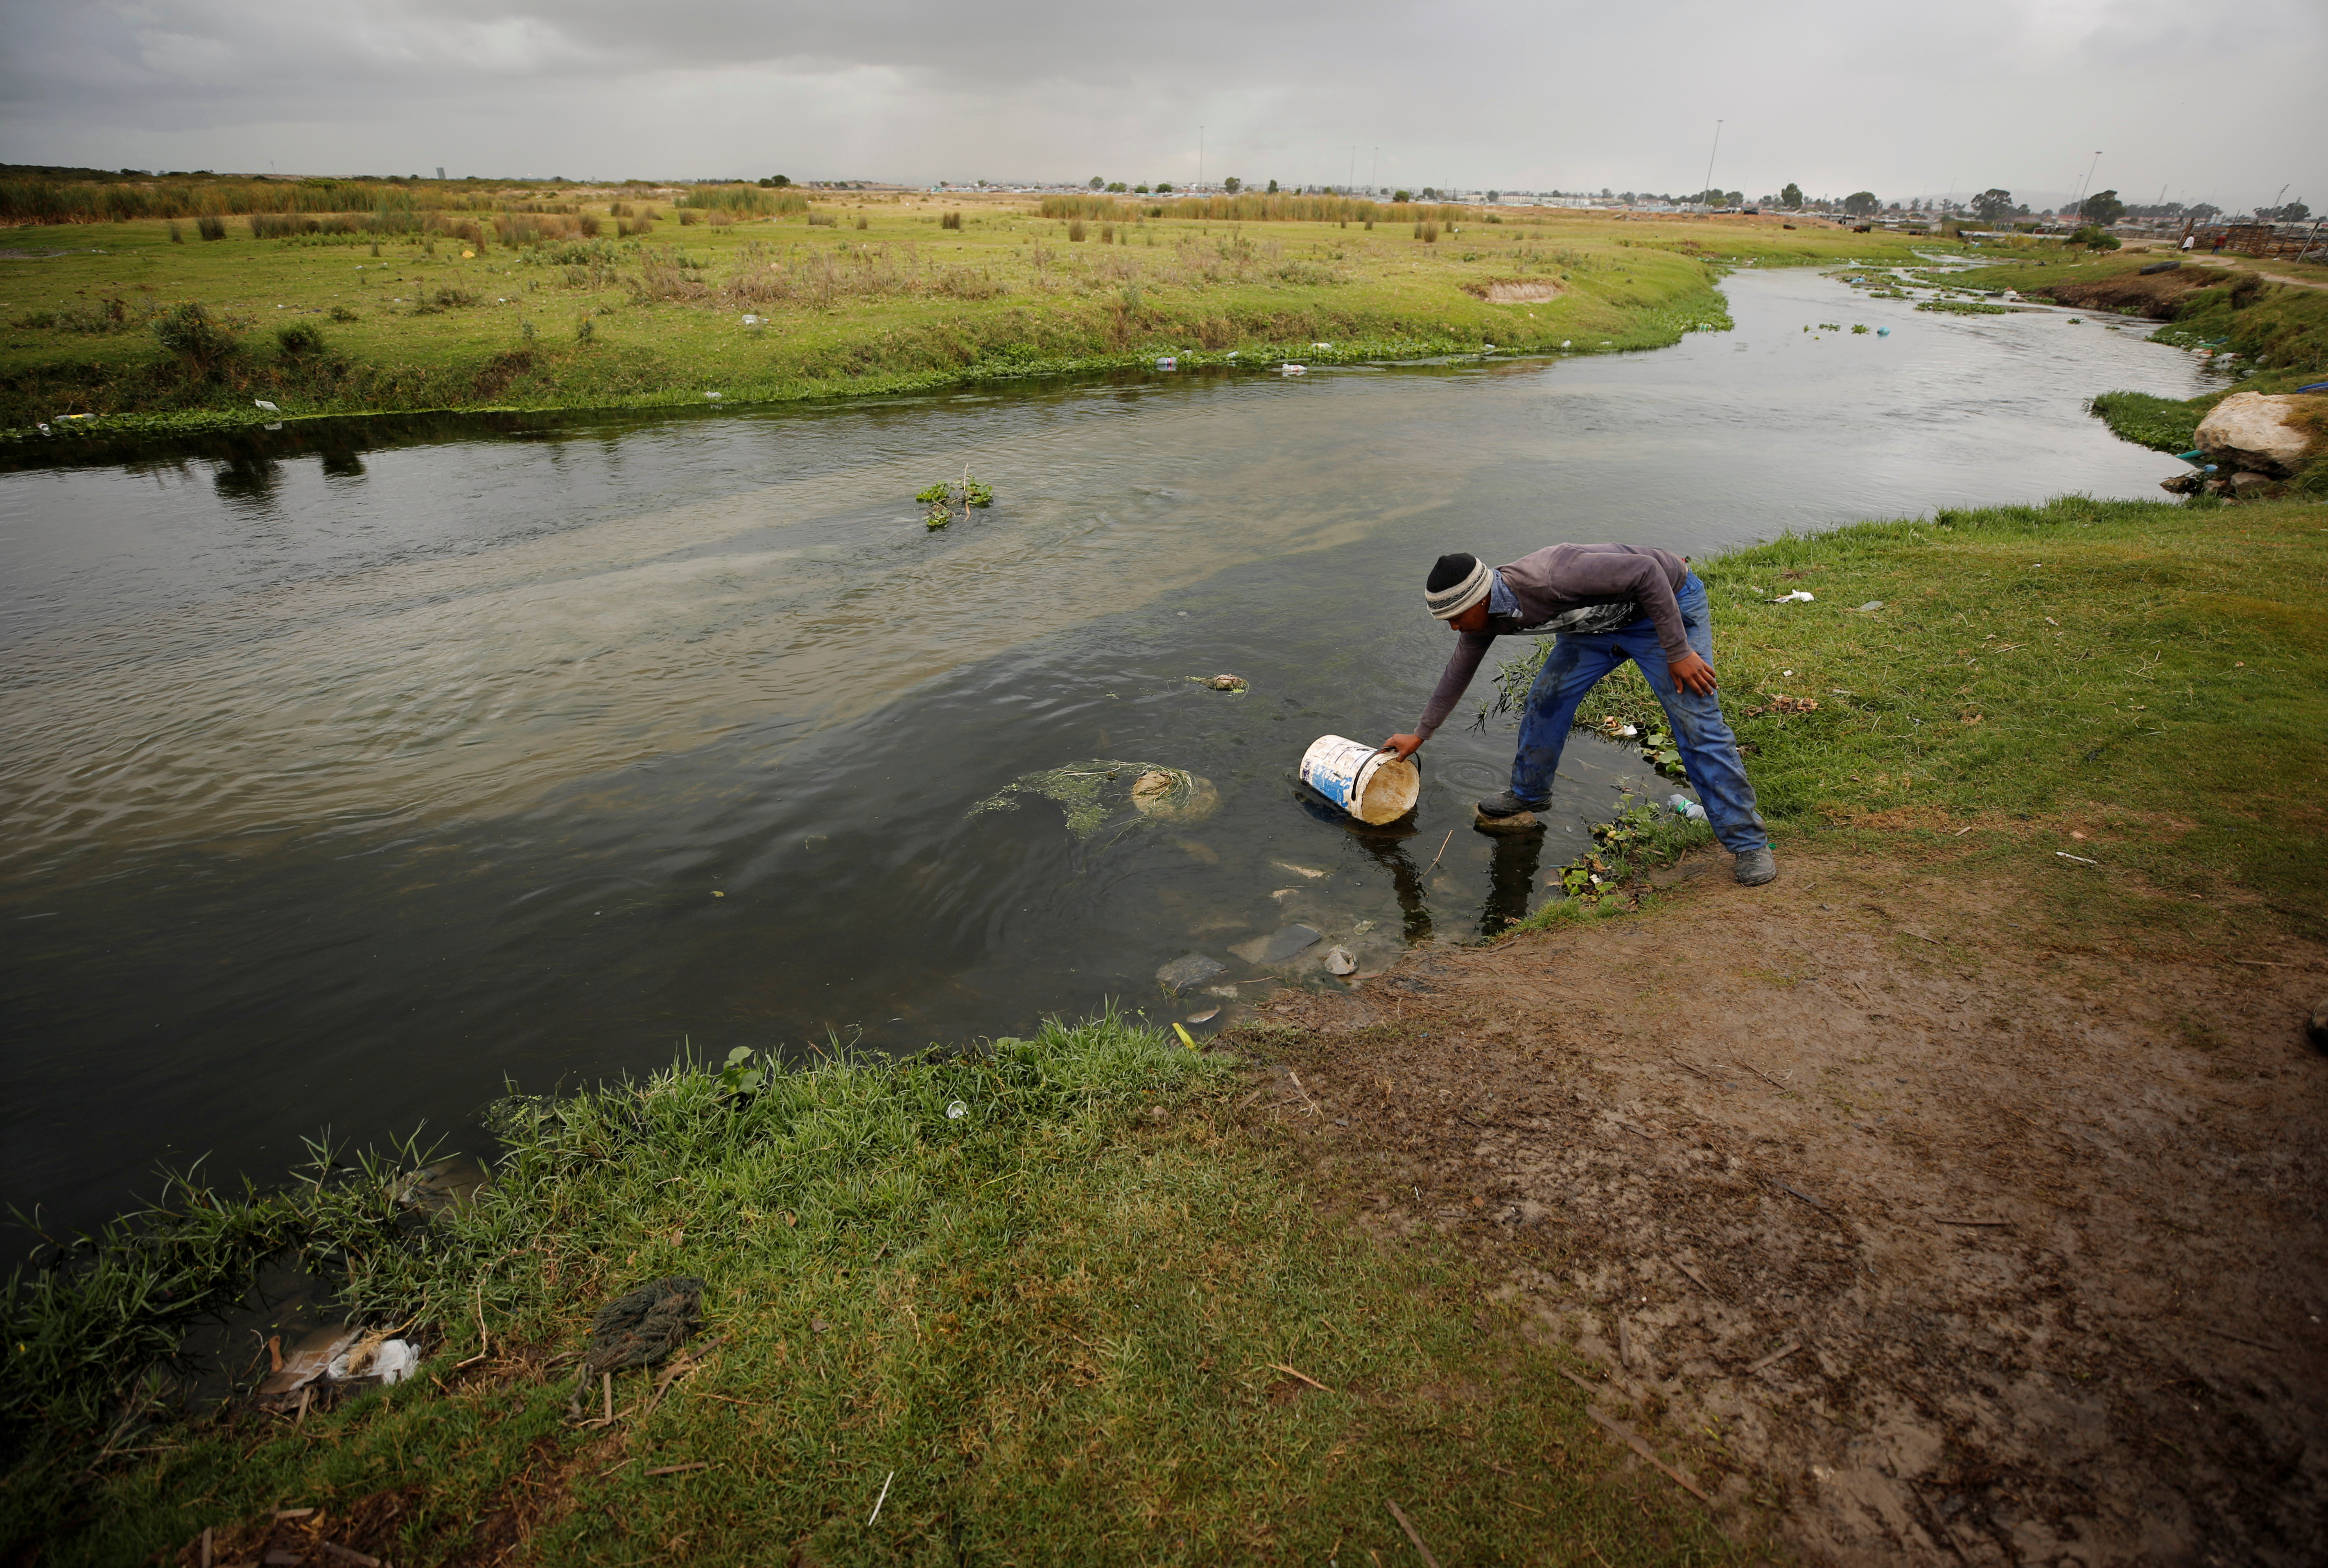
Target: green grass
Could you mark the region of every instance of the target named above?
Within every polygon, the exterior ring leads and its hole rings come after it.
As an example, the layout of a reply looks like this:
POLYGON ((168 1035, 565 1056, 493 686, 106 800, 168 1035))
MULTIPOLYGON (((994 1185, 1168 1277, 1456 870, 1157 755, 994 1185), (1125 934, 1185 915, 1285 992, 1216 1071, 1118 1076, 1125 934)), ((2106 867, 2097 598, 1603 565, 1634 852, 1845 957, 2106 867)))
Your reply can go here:
MULTIPOLYGON (((1955 853, 2023 874, 2066 866, 2057 850, 2098 861, 2102 875, 2077 896, 2106 903, 2108 886, 2139 887, 2317 936, 2328 932, 2317 889, 2328 883, 2328 821, 2310 785, 2328 772, 2328 510, 2315 503, 2102 502, 2067 497, 2045 506, 1943 512, 1929 521, 1870 522, 1736 551, 1694 564, 1710 592, 1724 709, 1742 741, 1763 812, 1783 840, 1840 831, 1871 853, 1955 853), (1779 696, 1817 703, 1810 712, 1769 712, 1779 696), (1769 602, 1796 587, 1815 592, 1812 604, 1769 602)), ((1579 719, 1655 718, 1638 676, 1604 686, 1579 719)))
MULTIPOLYGON (((334 1267, 376 1321, 417 1313, 442 1339, 421 1379, 291 1424, 255 1415, 115 1426, 116 1388, 94 1428, 76 1413, 111 1374, 77 1359, 64 1303, 13 1301, 8 1338, 51 1341, 11 1359, 5 1404, 19 1459, 0 1498, 9 1542, 43 1539, 42 1563, 149 1562, 217 1526, 228 1541, 277 1507, 317 1507, 357 1529, 334 1537, 403 1565, 465 1559, 511 1516, 527 1521, 530 1562, 1053 1562, 1403 1561, 1408 1549, 1383 1499, 1399 1500, 1444 1562, 1700 1563, 1737 1554, 1664 1480, 1629 1470, 1581 1413, 1583 1396, 1450 1258, 1378 1245, 1318 1215, 1290 1159, 1239 1126, 1225 1103, 1231 1069, 1112 1018, 957 1059, 814 1066, 739 1100, 701 1071, 506 1108, 506 1153, 483 1201, 418 1229, 396 1224, 389 1169, 346 1171, 268 1201, 272 1226, 334 1267), (577 1350, 594 1308, 641 1282, 681 1272, 708 1281, 704 1366, 647 1413, 648 1374, 617 1376, 618 1422, 603 1432, 568 1424, 566 1376, 540 1369, 549 1353, 577 1350), (497 1356, 467 1369, 481 1315, 497 1356), (117 1456, 88 1469, 102 1426, 117 1456)), ((145 1228, 215 1244, 234 1228, 184 1191, 145 1228)))
MULTIPOLYGON (((221 241, 174 243, 161 221, 20 230, 19 255, 0 258, 0 428, 24 432, 65 415, 222 410, 257 420, 256 399, 276 402, 286 416, 454 408, 633 407, 776 400, 905 391, 995 377, 1131 368, 1171 353, 1189 361, 1340 361, 1501 350, 1590 352, 1658 346, 1729 324, 1714 283, 1723 264, 1909 259, 1911 239, 1824 229, 1556 217, 1463 223, 1428 244, 1401 227, 1168 218, 1090 226, 1086 242, 1015 205, 830 197, 803 214, 679 223, 680 207, 632 193, 626 204, 662 212, 652 233, 621 240, 608 210, 600 239, 501 244, 487 213, 473 241, 440 233, 323 233, 259 240, 238 221, 221 241), (202 303, 239 332, 239 351, 200 372, 163 349, 151 330, 158 311, 184 300, 202 303), (1493 305, 1481 296, 1492 283, 1516 281, 1559 287, 1555 300, 1493 305), (296 323, 320 330, 324 348, 295 357, 277 350, 277 328, 296 323), (961 208, 963 227, 941 229, 942 213, 961 208)), ((568 192, 558 205, 583 209, 559 224, 596 214, 587 192, 568 192)))

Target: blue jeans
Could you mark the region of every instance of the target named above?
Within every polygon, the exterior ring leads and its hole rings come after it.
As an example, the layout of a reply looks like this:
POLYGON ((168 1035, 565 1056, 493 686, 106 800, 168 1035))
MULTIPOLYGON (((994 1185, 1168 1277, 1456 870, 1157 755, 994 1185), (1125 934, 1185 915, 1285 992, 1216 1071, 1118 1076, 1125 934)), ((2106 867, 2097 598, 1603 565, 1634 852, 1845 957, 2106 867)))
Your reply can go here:
MULTIPOLYGON (((1511 790, 1521 800, 1538 806, 1548 803, 1557 767, 1577 709, 1590 690, 1628 658, 1637 662, 1668 718, 1690 784, 1697 792, 1717 839, 1734 853, 1765 847, 1769 841, 1733 735, 1714 695, 1697 696, 1675 686, 1652 621, 1645 614, 1611 634, 1558 636, 1530 690, 1513 769, 1511 790)), ((1706 589, 1693 572, 1676 592, 1689 648, 1711 663, 1712 647, 1706 589)))

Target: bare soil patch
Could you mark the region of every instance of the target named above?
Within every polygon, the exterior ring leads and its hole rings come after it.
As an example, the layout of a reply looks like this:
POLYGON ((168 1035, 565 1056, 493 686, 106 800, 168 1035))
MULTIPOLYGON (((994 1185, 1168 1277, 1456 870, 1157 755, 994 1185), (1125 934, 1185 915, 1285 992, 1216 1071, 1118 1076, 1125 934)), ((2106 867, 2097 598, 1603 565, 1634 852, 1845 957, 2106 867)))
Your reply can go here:
POLYGON ((1545 303, 1557 299, 1563 292, 1556 283, 1540 278, 1491 281, 1474 290, 1479 297, 1491 304, 1525 304, 1545 303))
POLYGON ((1348 994, 1281 996, 1228 1038, 1272 1066, 1281 1089, 1250 1112, 1304 1154, 1325 1199, 1386 1237, 1443 1235, 1469 1249, 1530 1334, 1559 1338, 1587 1359, 1597 1410, 1637 1432, 1747 1536, 1769 1518, 1812 1559, 1837 1563, 2306 1563, 2328 1560, 2328 1307, 2321 1140, 2328 1060, 2305 1042, 2302 1022, 2328 985, 2328 952, 2290 937, 2273 950, 2139 959, 2108 933, 2057 920, 2028 889, 1837 856, 1790 856, 1770 887, 1740 889, 1713 858, 1676 869, 1685 886, 1639 915, 1470 950, 1427 950, 1348 994))

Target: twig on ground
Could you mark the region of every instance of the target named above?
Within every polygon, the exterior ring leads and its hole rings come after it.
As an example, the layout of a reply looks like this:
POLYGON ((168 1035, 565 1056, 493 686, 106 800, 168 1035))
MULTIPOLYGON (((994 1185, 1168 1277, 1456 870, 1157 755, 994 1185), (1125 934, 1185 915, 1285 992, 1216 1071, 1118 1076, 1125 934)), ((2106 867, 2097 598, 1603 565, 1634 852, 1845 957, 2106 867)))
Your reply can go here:
POLYGON ((2008 1219, 1960 1218, 1934 1216, 1933 1223, 1939 1225, 1969 1227, 2008 1228, 2014 1223, 2008 1219))
POLYGON ((1746 1370, 1749 1375, 1754 1375, 1800 1349, 1802 1342, 1793 1339, 1780 1348, 1749 1364, 1746 1370))
POLYGON ((1586 1413, 1599 1424, 1629 1447, 1640 1457, 1702 1502, 1711 1505, 1713 1500, 1677 1469, 1659 1459, 1645 1441, 1611 1418, 1594 1409, 1588 1407, 1586 1413))
POLYGON ((1726 1301, 1726 1297, 1713 1286, 1692 1266, 1676 1258, 1671 1260, 1678 1270, 1701 1289, 1718 1300, 1726 1301))
POLYGON ((658 1477, 698 1471, 713 1468, 711 1461, 694 1461, 654 1468, 643 1472, 646 1477, 658 1477))
POLYGON ((1328 1385, 1290 1366, 1282 1364, 1267 1364, 1271 1369, 1282 1372, 1322 1392, 1334 1392, 1328 1385))
POLYGON ((1289 1068, 1287 1076, 1300 1094, 1310 1113, 1315 1114, 1320 1113, 1322 1109, 1301 1083, 1297 1073, 1289 1068))
POLYGON ((1389 1509, 1429 1568, 1441 1568, 1438 1561, 1414 1526, 1396 1502, 1386 1498, 1385 1501, 1389 1509))
POLYGON ((2294 964, 2267 961, 2236 960, 2229 961, 2236 964, 2264 967, 2293 968, 2294 964))
POLYGON ((1788 1086, 1758 1069, 1745 1065, 1738 1064, 1744 1070, 1752 1073, 1781 1092, 1788 1092, 1788 1086))
POLYGON ((2218 1337, 2274 1353, 2282 1353, 2283 1347, 2206 1324, 2200 1324, 2201 1330, 2218 1337))
POLYGON ((893 1469, 887 1476, 874 1508, 868 1516, 868 1528, 876 1523, 885 1503, 887 1492, 894 1479, 895 1472, 893 1469))
POLYGON ((2057 857, 2089 865, 2098 866, 2098 861, 2063 851, 2053 851, 2057 857))

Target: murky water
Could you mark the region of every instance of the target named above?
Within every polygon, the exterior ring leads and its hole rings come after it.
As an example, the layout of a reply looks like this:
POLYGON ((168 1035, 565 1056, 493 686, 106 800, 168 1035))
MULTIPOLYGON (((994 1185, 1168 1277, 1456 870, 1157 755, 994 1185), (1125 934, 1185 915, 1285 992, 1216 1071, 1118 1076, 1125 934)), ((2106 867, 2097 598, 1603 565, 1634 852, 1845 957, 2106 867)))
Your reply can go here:
MULTIPOLYGON (((1422 571, 1450 548, 1501 560, 1557 540, 1644 540, 1697 554, 1794 528, 2062 493, 2149 496, 2173 463, 2112 440, 2082 401, 2107 387, 2189 396, 2200 373, 2185 355, 2054 313, 1962 319, 1918 314, 1808 274, 1743 275, 1729 287, 1739 330, 1624 359, 1151 380, 704 418, 581 419, 521 431, 466 420, 252 437, 218 454, 0 475, 7 747, 0 764, 6 1077, 0 1197, 79 1224, 118 1206, 164 1160, 274 1174, 320 1129, 367 1142, 424 1119, 452 1132, 508 1078, 534 1090, 702 1054, 838 1038, 884 1049, 1017 1029, 1119 996, 1153 1006, 1157 965, 1194 949, 1254 976, 1229 950, 1303 919, 1375 961, 1406 941, 1469 939, 1544 897, 1535 846, 1474 834, 1465 803, 1502 784, 1510 736, 1448 729, 1424 752, 1425 798, 1408 836, 1358 835, 1304 802, 1290 775, 1304 745, 1328 730, 1370 740, 1411 725, 1449 646, 1418 601, 1422 571), (1221 809, 1197 824, 1118 820, 1079 841, 1051 803, 968 814, 1017 775, 1086 758, 1172 764, 1214 781, 1221 809), (931 535, 908 496, 969 464, 1001 497, 994 510, 931 535), (1802 333, 1819 320, 1890 325, 1890 337, 1802 333), (1189 680, 1225 670, 1253 684, 1229 697, 1189 680)), ((1578 741, 1541 852, 1547 870, 1644 771, 1629 751, 1578 741)))

